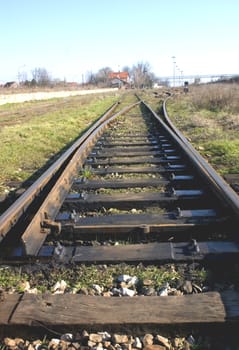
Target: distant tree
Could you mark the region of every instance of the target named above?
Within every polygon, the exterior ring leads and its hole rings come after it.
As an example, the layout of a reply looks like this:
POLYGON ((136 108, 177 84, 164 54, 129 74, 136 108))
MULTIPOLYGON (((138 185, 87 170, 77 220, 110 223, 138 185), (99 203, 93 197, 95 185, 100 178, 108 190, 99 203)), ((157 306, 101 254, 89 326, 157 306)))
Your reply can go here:
POLYGON ((26 80, 21 84, 26 87, 30 87, 31 86, 31 82, 28 80, 26 80))
POLYGON ((88 84, 95 84, 96 80, 95 78, 95 74, 91 71, 87 71, 86 75, 85 76, 85 83, 88 84))
POLYGON ((37 86, 37 81, 33 78, 30 83, 30 86, 33 87, 37 86))
MULTIPOLYGON (((150 66, 148 62, 140 62, 135 65, 131 68, 128 66, 124 66, 121 71, 128 72, 132 81, 133 85, 137 88, 152 87, 155 81, 157 81, 156 77, 152 71, 150 66)), ((106 66, 98 70, 98 72, 94 73, 91 71, 86 72, 85 80, 86 84, 94 84, 104 86, 110 86, 111 82, 109 78, 109 73, 114 71, 110 67, 106 66)))
POLYGON ((23 70, 20 71, 19 69, 18 76, 18 80, 19 84, 24 84, 25 81, 27 81, 27 72, 23 70))
POLYGON ((133 66, 131 70, 131 77, 136 88, 139 88, 152 87, 153 84, 155 80, 156 79, 154 74, 151 70, 150 66, 148 62, 140 62, 133 66))
POLYGON ((110 67, 104 67, 102 68, 97 72, 95 76, 95 80, 97 84, 100 84, 104 86, 108 86, 109 84, 109 73, 113 71, 112 70, 110 67))
POLYGON ((129 66, 124 66, 122 69, 123 72, 127 72, 130 73, 131 69, 129 66))
POLYGON ((154 73, 152 72, 148 72, 146 79, 146 87, 152 88, 154 84, 157 80, 157 79, 154 73))
POLYGON ((39 68, 34 68, 32 71, 32 77, 34 81, 35 81, 37 85, 42 86, 46 86, 50 85, 52 80, 50 75, 46 68, 42 68, 38 67, 39 68))

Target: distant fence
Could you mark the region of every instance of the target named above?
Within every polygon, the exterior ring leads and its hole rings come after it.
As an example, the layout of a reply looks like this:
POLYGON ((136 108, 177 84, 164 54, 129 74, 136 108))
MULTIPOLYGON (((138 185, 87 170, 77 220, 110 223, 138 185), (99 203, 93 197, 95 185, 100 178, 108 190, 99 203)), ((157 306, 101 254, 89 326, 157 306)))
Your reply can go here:
POLYGON ((117 88, 106 88, 104 89, 80 90, 69 91, 37 92, 28 93, 10 94, 5 94, 0 95, 0 105, 6 104, 9 103, 18 103, 22 102, 38 100, 42 100, 54 98, 59 98, 72 96, 83 95, 101 93, 115 91, 119 89, 117 88))

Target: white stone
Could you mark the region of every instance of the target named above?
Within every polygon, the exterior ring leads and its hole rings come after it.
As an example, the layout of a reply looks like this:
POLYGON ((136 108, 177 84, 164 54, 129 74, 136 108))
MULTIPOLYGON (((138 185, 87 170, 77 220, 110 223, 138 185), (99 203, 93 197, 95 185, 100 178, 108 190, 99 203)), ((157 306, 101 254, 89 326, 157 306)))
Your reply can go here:
POLYGON ((142 349, 142 344, 139 338, 140 337, 136 337, 135 339, 135 343, 134 341, 133 347, 138 349, 142 349))
POLYGON ((122 275, 118 276, 117 281, 120 282, 124 282, 131 285, 134 285, 138 283, 138 278, 135 276, 132 277, 132 276, 124 274, 125 275, 122 275))
POLYGON ((114 334, 113 337, 113 339, 116 344, 121 344, 128 343, 128 337, 129 336, 125 335, 114 334))
POLYGON ((60 339, 56 338, 52 338, 49 344, 59 345, 58 344, 60 343, 60 339))
POLYGON ((135 276, 133 276, 128 282, 128 284, 135 285, 138 283, 139 279, 135 276))
POLYGON ((63 334, 61 337, 61 340, 68 342, 72 342, 73 340, 73 334, 69 333, 65 333, 67 334, 63 334))
POLYGON ((92 286, 95 291, 99 294, 101 294, 103 291, 103 287, 102 287, 97 284, 93 284, 92 286))
POLYGON ((30 288, 30 283, 27 281, 22 281, 24 282, 20 283, 19 287, 25 292, 28 292, 29 291, 31 287, 30 288))
POLYGON ((67 286, 67 283, 63 280, 57 282, 56 283, 53 287, 53 292, 64 293, 65 290, 67 286))
POLYGON ((168 292, 170 289, 169 283, 166 283, 158 292, 158 296, 168 296, 168 292))
POLYGON ((195 345, 195 340, 193 336, 191 335, 186 339, 189 344, 191 345, 195 345))
POLYGON ((126 282, 127 283, 129 279, 130 281, 131 277, 131 276, 124 274, 119 276, 118 275, 117 281, 120 282, 126 282))
POLYGON ((171 346, 169 342, 168 338, 166 338, 160 335, 157 335, 156 338, 158 341, 168 349, 172 348, 171 347, 171 346))
POLYGON ((63 246, 58 242, 57 241, 57 246, 56 246, 54 251, 54 255, 60 256, 63 250, 63 246))
POLYGON ((10 338, 5 338, 4 341, 5 345, 11 347, 15 347, 16 345, 16 343, 14 339, 10 338))
POLYGON ((96 333, 98 334, 94 333, 91 333, 89 336, 89 340, 93 342, 98 343, 102 342, 103 337, 101 336, 103 335, 96 333))
POLYGON ((111 339, 111 335, 107 332, 98 332, 96 333, 102 336, 102 340, 105 341, 107 341, 111 339))
POLYGON ((121 294, 121 290, 117 288, 112 288, 112 290, 111 291, 114 296, 119 296, 121 294))
POLYGON ((128 288, 122 288, 120 289, 122 296, 126 296, 133 297, 136 293, 135 291, 128 288))
POLYGON ((142 342, 143 340, 144 347, 149 346, 147 345, 152 345, 153 343, 153 335, 151 334, 145 334, 145 337, 144 335, 142 342))
POLYGON ((38 294, 38 292, 37 288, 32 288, 27 291, 29 294, 38 294))
POLYGON ((158 292, 158 296, 168 296, 168 290, 166 287, 162 289, 158 292))

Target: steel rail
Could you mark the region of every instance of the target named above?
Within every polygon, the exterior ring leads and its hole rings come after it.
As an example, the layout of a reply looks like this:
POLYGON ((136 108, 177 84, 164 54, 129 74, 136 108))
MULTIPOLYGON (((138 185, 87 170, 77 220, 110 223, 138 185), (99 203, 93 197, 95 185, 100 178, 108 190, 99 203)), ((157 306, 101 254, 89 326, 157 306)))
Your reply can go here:
POLYGON ((75 142, 63 153, 59 159, 50 166, 48 170, 43 173, 17 200, 0 216, 0 242, 5 238, 9 231, 13 229, 30 206, 39 195, 43 193, 50 181, 52 179, 56 176, 57 172, 61 171, 61 168, 65 168, 67 162, 69 162, 74 154, 77 150, 94 131, 107 120, 108 120, 119 104, 119 101, 111 106, 101 118, 92 125, 83 136, 82 136, 75 142))
MULTIPOLYGON (((76 330, 89 328, 92 332, 105 331, 112 331, 112 325, 119 333, 124 333, 127 327, 127 335, 131 329, 141 333, 157 333, 159 326, 169 332, 182 329, 190 335, 191 329, 201 329, 206 328, 206 335, 212 329, 214 335, 216 329, 226 332, 230 329, 231 334, 237 330, 239 315, 239 294, 231 288, 220 293, 212 291, 187 295, 173 295, 167 298, 162 298, 157 295, 146 298, 135 297, 131 298, 109 297, 93 298, 89 295, 73 294, 68 293, 55 295, 48 293, 36 295, 28 293, 21 295, 4 293, 0 317, 0 325, 3 335, 5 331, 16 332, 19 338, 19 330, 36 333, 40 331, 50 333, 66 333, 71 329, 76 330)), ((29 225, 21 238, 28 260, 25 256, 19 255, 19 263, 46 261, 52 262, 47 251, 51 250, 51 257, 64 268, 65 264, 95 264, 140 263, 144 265, 151 264, 159 264, 183 262, 187 265, 201 264, 233 263, 238 261, 239 247, 238 243, 233 241, 205 241, 197 242, 194 238, 189 242, 175 242, 171 240, 160 243, 154 242, 109 246, 92 246, 52 245, 43 247, 39 250, 48 230, 54 230, 55 215, 73 182, 79 186, 80 179, 75 180, 80 167, 87 165, 86 158, 93 155, 92 148, 98 137, 103 136, 96 147, 109 152, 115 147, 107 148, 104 142, 108 136, 113 134, 112 141, 114 141, 114 133, 108 132, 107 128, 114 119, 139 103, 136 103, 107 118, 90 132, 76 148, 52 175, 50 193, 43 199, 36 210, 33 223, 29 221, 29 225), (32 256, 40 252, 39 257, 32 256), (71 172, 77 172, 76 176, 71 172)), ((194 158, 184 141, 154 112, 150 110, 161 126, 159 130, 163 134, 155 133, 154 137, 158 139, 161 146, 169 140, 170 148, 177 142, 184 159, 194 158), (166 137, 171 135, 173 139, 166 137)), ((195 158, 192 168, 206 174, 202 165, 198 165, 195 158)), ((185 212, 185 218, 190 218, 189 210, 179 210, 177 220, 185 212)), ((145 223, 141 227, 144 238, 149 233, 148 228, 145 223)), ((70 219, 77 230, 77 220, 72 220, 71 216, 72 212, 70 207, 69 214, 70 219)), ((191 174, 183 173, 182 177, 192 180, 191 174)), ((102 178, 92 181, 97 188, 102 178)), ((46 192, 47 183, 39 192, 46 192)), ((171 185, 177 175, 169 179, 171 185)), ((160 223, 160 215, 156 214, 156 220, 160 223)), ((167 181, 163 176, 156 181, 167 181)), ((145 109, 149 107, 141 101, 145 109)), ((114 182, 111 178, 108 187, 114 182)), ((82 181, 81 186, 89 185, 82 181)), ((128 217, 127 228, 131 223, 128 217)), ((97 165, 97 150, 95 164, 97 165)), ((209 213, 212 217, 216 213, 209 213)), ((114 216, 113 223, 117 223, 114 216)), ((147 181, 143 178, 139 181, 147 181)), ((70 229, 66 233, 72 233, 70 229)), ((133 180, 127 179, 128 183, 133 180)))
MULTIPOLYGON (((43 185, 46 187, 50 180, 54 179, 52 186, 43 197, 40 205, 32 216, 24 229, 24 232, 21 236, 23 254, 29 256, 36 255, 41 247, 47 235, 51 232, 60 232, 60 225, 54 222, 55 217, 63 202, 74 180, 74 177, 88 155, 88 149, 93 146, 94 142, 103 132, 110 122, 119 116, 125 113, 139 103, 139 102, 124 108, 119 112, 112 115, 113 107, 105 114, 72 146, 63 154, 61 158, 50 167, 35 184, 33 184, 27 193, 14 204, 1 218, 0 225, 1 239, 7 234, 12 227, 12 218, 16 216, 20 217, 37 196, 38 192, 43 192, 44 188, 43 185), (52 177, 57 174, 56 180, 52 177), (28 205, 26 208, 26 201, 28 205)), ((16 221, 14 225, 18 222, 16 221)))
POLYGON ((187 146, 190 150, 190 151, 197 160, 204 168, 207 175, 207 179, 210 179, 210 181, 216 188, 217 192, 223 200, 226 200, 230 206, 235 210, 236 215, 239 215, 239 197, 231 187, 213 168, 196 150, 183 134, 179 131, 177 127, 173 125, 168 115, 166 105, 167 101, 172 97, 170 96, 164 100, 163 106, 163 110, 165 118, 167 122, 170 127, 181 139, 187 146))
MULTIPOLYGON (((48 170, 41 175, 16 201, 0 216, 0 243, 4 237, 9 230, 16 224, 20 216, 25 212, 28 207, 44 188, 49 181, 66 160, 70 157, 77 147, 82 143, 86 136, 86 133, 81 138, 76 141, 55 163, 50 166, 48 170)), ((115 103, 101 118, 106 118, 114 111, 118 104, 119 103, 115 103)), ((89 134, 95 126, 101 122, 99 119, 87 132, 89 134)))
MULTIPOLYGON (((200 163, 191 148, 197 153, 189 143, 178 130, 174 131, 174 127, 170 121, 166 111, 166 123, 145 103, 137 96, 139 101, 132 105, 126 107, 112 116, 112 108, 104 115, 78 140, 57 161, 39 178, 37 182, 30 187, 0 218, 0 243, 6 235, 14 241, 21 238, 22 248, 22 255, 31 256, 37 255, 48 233, 59 233, 61 230, 61 224, 54 221, 58 212, 64 201, 68 192, 73 184, 74 178, 84 163, 91 149, 96 141, 102 134, 112 120, 129 110, 140 103, 153 115, 160 124, 178 144, 184 153, 192 162, 199 172, 214 189, 214 193, 218 195, 218 188, 208 175, 207 168, 201 161, 200 163), (19 230, 19 218, 30 208, 35 210, 30 213, 31 217, 24 218, 24 222, 25 226, 21 228, 21 232, 15 233, 14 226, 19 230), (41 195, 42 198, 35 208, 34 199, 36 202, 41 195), (11 235, 7 234, 11 231, 11 235)), ((230 202, 228 203, 238 218, 238 212, 233 208, 238 204, 239 200, 235 193, 237 204, 233 207, 230 202)), ((225 199, 222 194, 220 197, 225 203, 225 199)), ((164 109, 166 109, 164 102, 164 109)))
POLYGON ((233 211, 237 218, 239 218, 239 196, 233 190, 212 167, 195 149, 186 138, 172 123, 167 113, 166 104, 170 96, 164 100, 163 107, 163 111, 166 122, 163 121, 151 108, 151 107, 141 100, 141 101, 145 106, 156 118, 167 131, 176 141, 181 147, 187 155, 192 162, 192 163, 198 170, 201 175, 206 181, 210 186, 214 193, 219 197, 221 201, 227 204, 233 211))

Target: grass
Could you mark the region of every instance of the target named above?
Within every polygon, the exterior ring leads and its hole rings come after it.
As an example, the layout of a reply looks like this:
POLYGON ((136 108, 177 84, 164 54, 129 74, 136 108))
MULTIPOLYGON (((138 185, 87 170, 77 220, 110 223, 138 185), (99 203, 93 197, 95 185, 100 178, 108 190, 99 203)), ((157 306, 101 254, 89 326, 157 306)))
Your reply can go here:
POLYGON ((89 179, 87 180, 93 179, 94 176, 92 170, 89 168, 86 167, 80 171, 79 176, 81 176, 82 178, 89 179))
POLYGON ((186 280, 190 280, 199 286, 208 286, 211 288, 217 288, 218 283, 226 288, 233 284, 237 289, 239 284, 238 271, 238 265, 232 266, 229 272, 217 267, 211 270, 196 265, 193 270, 191 265, 183 264, 166 264, 161 266, 153 265, 144 266, 143 264, 135 265, 131 265, 123 263, 112 265, 94 265, 88 266, 83 264, 79 265, 70 265, 66 266, 57 264, 51 265, 39 264, 16 266, 2 266, 0 270, 0 289, 9 293, 23 293, 26 285, 29 284, 31 289, 36 288, 38 293, 53 292, 53 288, 56 283, 62 280, 66 281, 67 287, 66 292, 75 293, 79 292, 82 288, 90 290, 93 284, 99 284, 105 291, 109 290, 116 285, 117 279, 120 275, 136 276, 138 280, 137 287, 138 292, 146 284, 156 289, 160 288, 168 282, 171 288, 175 288, 186 280))
MULTIPOLYGON (((167 110, 170 118, 184 135, 185 135, 194 146, 210 163, 221 175, 232 173, 239 173, 239 102, 238 98, 239 92, 239 84, 218 84, 190 86, 189 93, 185 94, 181 92, 176 93, 173 98, 168 101, 167 106, 167 110)), ((154 110, 160 110, 160 101, 157 100, 152 92, 144 93, 144 100, 150 104, 154 110)))
MULTIPOLYGON (((118 97, 114 95, 80 96, 44 101, 34 101, 17 104, 12 104, 0 106, 0 144, 1 148, 0 159, 0 195, 15 189, 17 185, 33 176, 37 172, 37 176, 41 175, 38 170, 50 165, 64 148, 71 143, 99 117, 118 97)), ((169 100, 167 107, 171 119, 210 163, 214 166, 217 171, 222 174, 239 172, 239 146, 239 104, 238 100, 239 84, 213 84, 211 85, 202 85, 191 87, 188 94, 178 93, 173 99, 169 100)), ((157 92, 150 90, 140 92, 141 97, 158 112, 162 105, 162 100, 166 95, 164 91, 157 92)), ((131 118, 127 118, 124 132, 128 133, 130 129, 134 127, 137 118, 135 113, 131 118)), ((127 104, 135 101, 132 93, 128 93, 123 96, 120 108, 127 104)), ((118 121, 119 125, 126 120, 123 115, 118 121)), ((92 173, 86 171, 85 177, 92 178, 92 173)))
POLYGON ((170 116, 173 120, 194 145, 219 173, 223 174, 232 173, 239 173, 239 117, 239 105, 237 97, 239 93, 239 86, 231 84, 227 85, 216 84, 214 85, 209 85, 192 88, 192 92, 185 96, 179 96, 169 102, 168 111, 170 116))
POLYGON ((60 99, 55 99, 50 102, 28 102, 20 104, 0 107, 0 120, 1 128, 0 135, 1 139, 0 144, 1 148, 0 159, 0 193, 11 189, 7 184, 11 182, 23 182, 33 175, 36 171, 55 160, 56 155, 60 153, 91 125, 101 115, 108 109, 110 105, 118 99, 116 95, 106 96, 102 95, 98 96, 84 97, 80 96, 67 98, 64 104, 60 99), (4 122, 1 114, 7 110, 8 114, 4 116, 4 120, 8 119, 8 123, 4 122))
POLYGON ((195 110, 206 110, 214 112, 219 112, 224 111, 230 113, 238 113, 239 107, 239 103, 238 98, 239 88, 238 84, 222 84, 218 83, 218 84, 207 85, 197 86, 192 90, 191 97, 191 101, 192 105, 195 110))
POLYGON ((208 157, 210 161, 214 166, 221 174, 232 173, 239 173, 239 140, 221 139, 223 140, 214 140, 204 143, 204 149, 203 153, 208 157))
POLYGON ((83 288, 92 288, 93 283, 102 286, 106 290, 112 288, 118 276, 124 274, 135 276, 139 279, 139 288, 142 286, 145 279, 150 280, 154 288, 160 287, 169 281, 171 286, 172 285, 182 278, 182 272, 175 271, 174 267, 171 269, 166 266, 165 267, 149 266, 145 267, 140 265, 134 266, 124 264, 112 265, 106 267, 105 265, 91 266, 82 265, 68 268, 57 266, 53 269, 46 267, 47 271, 44 271, 44 268, 38 270, 33 273, 28 273, 22 272, 22 268, 17 267, 12 269, 7 267, 2 267, 0 277, 0 288, 1 288, 9 292, 23 292, 24 286, 28 281, 31 288, 36 288, 40 293, 52 290, 55 283, 63 279, 67 284, 70 292, 75 291, 76 292, 83 288))
POLYGON ((213 289, 218 288, 218 284, 227 289, 229 286, 234 285, 237 290, 239 285, 238 264, 231 266, 230 270, 214 267, 213 269, 205 268, 196 264, 193 270, 191 265, 183 264, 166 264, 161 266, 153 265, 144 266, 143 264, 135 265, 129 265, 124 263, 112 265, 94 265, 88 266, 83 264, 79 265, 70 265, 66 266, 57 264, 49 265, 36 263, 38 264, 15 266, 2 266, 0 269, 0 289, 9 293, 23 293, 26 285, 29 285, 31 289, 36 288, 38 293, 53 292, 53 288, 56 283, 62 280, 66 281, 67 287, 66 292, 75 293, 79 292, 82 288, 90 290, 93 284, 99 284, 105 291, 109 290, 116 285, 118 276, 123 275, 136 276, 138 280, 137 287, 138 292, 146 283, 156 289, 160 288, 168 282, 171 288, 175 288, 186 280, 190 280, 199 286, 208 286, 213 289))
POLYGON ((148 193, 152 193, 156 191, 159 192, 164 192, 166 188, 162 187, 141 187, 123 188, 119 188, 115 189, 109 188, 103 188, 103 187, 95 191, 92 191, 93 194, 101 194, 110 195, 124 193, 124 194, 143 193, 143 192, 148 193))
POLYGON ((21 272, 21 268, 17 269, 19 270, 12 271, 12 269, 6 266, 7 267, 1 267, 0 272, 0 289, 2 289, 8 291, 23 292, 22 287, 22 285, 23 281, 27 281, 28 279, 28 275, 24 273, 21 272))

